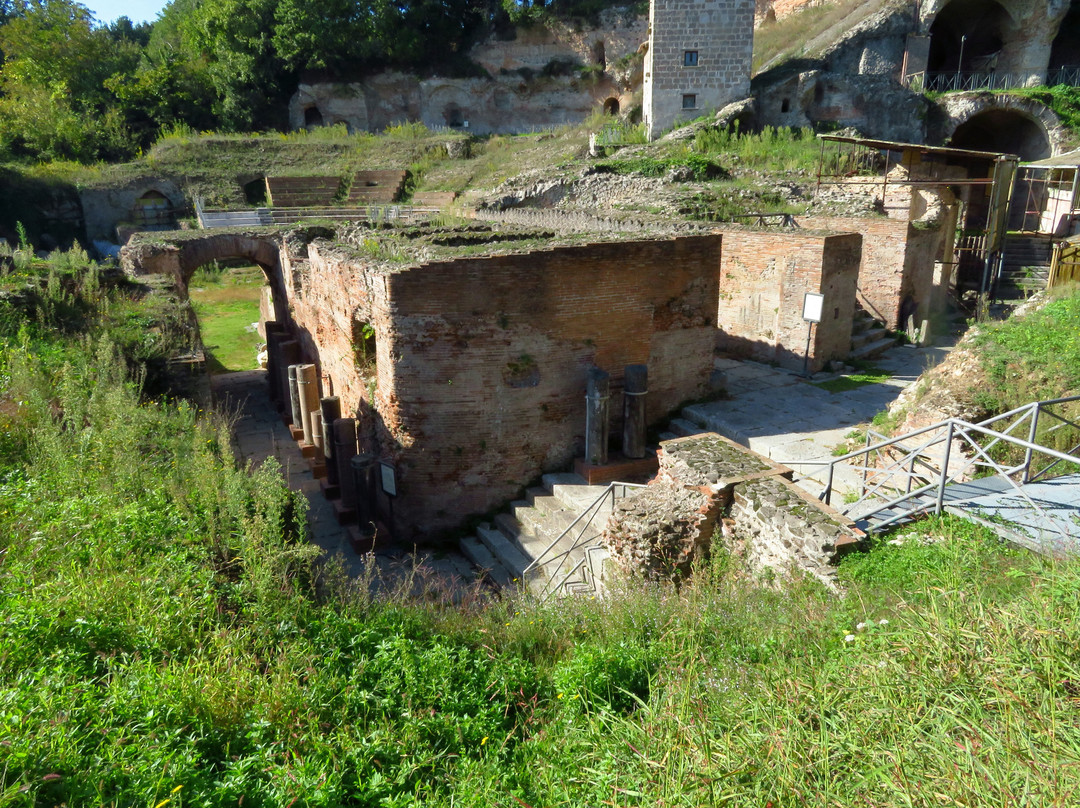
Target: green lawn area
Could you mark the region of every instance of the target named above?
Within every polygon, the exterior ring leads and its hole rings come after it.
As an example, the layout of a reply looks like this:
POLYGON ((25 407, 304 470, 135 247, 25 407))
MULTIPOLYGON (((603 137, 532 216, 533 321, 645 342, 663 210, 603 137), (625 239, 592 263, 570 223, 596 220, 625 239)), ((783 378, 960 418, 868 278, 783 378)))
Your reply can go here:
POLYGON ((189 293, 197 316, 210 372, 215 373, 253 369, 257 367, 256 356, 261 339, 251 325, 259 319, 259 295, 265 280, 259 267, 242 267, 213 271, 200 270, 192 279, 189 293))

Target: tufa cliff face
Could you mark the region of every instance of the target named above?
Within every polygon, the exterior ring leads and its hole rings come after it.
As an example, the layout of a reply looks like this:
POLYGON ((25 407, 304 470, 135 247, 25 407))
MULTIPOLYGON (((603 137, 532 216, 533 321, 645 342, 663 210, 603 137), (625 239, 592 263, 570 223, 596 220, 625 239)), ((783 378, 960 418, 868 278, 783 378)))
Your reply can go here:
POLYGON ((581 122, 597 109, 624 115, 640 103, 642 49, 648 38, 648 20, 621 7, 602 11, 598 27, 581 29, 559 21, 517 31, 513 40, 490 39, 475 46, 469 57, 487 76, 466 78, 428 77, 391 72, 370 75, 351 82, 302 83, 290 102, 290 124, 294 129, 343 123, 352 131, 378 131, 405 121, 420 121, 430 128, 451 128, 478 134, 505 134, 581 122))

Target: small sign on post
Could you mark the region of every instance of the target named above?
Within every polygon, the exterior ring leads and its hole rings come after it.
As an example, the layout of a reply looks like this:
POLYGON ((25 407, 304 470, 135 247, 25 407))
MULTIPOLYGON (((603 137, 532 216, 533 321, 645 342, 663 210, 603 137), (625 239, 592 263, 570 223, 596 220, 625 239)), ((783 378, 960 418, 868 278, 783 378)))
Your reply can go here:
POLYGON ((809 354, 813 325, 821 322, 823 309, 824 295, 820 293, 806 292, 804 297, 802 317, 808 324, 808 328, 806 346, 804 352, 803 377, 810 378, 809 367, 809 354))

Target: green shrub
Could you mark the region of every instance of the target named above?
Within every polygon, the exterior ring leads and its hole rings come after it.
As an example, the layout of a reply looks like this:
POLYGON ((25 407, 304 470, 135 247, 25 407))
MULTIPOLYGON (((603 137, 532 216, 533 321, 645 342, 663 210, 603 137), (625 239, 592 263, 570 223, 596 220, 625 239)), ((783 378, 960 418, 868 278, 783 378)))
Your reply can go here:
POLYGON ((626 641, 607 645, 582 644, 576 647, 571 657, 556 668, 553 675, 554 683, 559 692, 559 698, 571 709, 600 709, 625 714, 648 702, 650 693, 650 681, 657 668, 657 656, 645 646, 626 641))

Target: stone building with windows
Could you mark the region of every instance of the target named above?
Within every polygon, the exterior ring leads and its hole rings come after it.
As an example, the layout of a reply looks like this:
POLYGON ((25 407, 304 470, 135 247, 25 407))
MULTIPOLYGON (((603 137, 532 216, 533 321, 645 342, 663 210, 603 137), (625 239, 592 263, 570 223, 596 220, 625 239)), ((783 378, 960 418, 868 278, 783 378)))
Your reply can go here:
POLYGON ((644 66, 643 111, 647 137, 653 139, 680 121, 696 118, 710 110, 715 110, 749 95, 755 4, 750 0, 654 0, 650 6, 650 38, 644 66))

